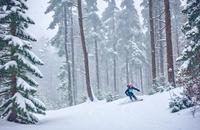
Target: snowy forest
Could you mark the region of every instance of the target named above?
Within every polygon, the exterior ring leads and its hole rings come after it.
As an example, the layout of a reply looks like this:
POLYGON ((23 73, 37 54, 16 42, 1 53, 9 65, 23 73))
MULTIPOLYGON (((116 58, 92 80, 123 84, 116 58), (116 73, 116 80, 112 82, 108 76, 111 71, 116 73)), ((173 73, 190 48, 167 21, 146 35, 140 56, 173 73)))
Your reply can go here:
POLYGON ((53 130, 57 129, 62 130, 129 130, 131 129, 142 130, 152 129, 157 130, 200 130, 200 110, 200 0, 0 0, 0 130, 53 130))

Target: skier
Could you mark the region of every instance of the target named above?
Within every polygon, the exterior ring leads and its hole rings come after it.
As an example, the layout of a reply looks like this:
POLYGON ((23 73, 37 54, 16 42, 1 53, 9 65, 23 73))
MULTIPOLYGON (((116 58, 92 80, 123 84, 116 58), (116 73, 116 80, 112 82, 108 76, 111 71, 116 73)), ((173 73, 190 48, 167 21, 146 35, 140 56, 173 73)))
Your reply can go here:
POLYGON ((133 97, 136 101, 137 100, 139 99, 134 95, 133 91, 135 90, 139 92, 140 90, 135 87, 134 87, 132 83, 129 83, 127 86, 127 88, 125 92, 126 95, 130 97, 131 101, 133 101, 133 97))

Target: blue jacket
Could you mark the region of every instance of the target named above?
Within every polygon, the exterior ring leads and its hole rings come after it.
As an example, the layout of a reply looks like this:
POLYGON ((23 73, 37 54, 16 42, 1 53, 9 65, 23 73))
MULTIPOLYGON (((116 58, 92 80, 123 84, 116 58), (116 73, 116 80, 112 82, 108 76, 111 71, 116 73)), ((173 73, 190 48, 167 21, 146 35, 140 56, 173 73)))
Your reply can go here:
POLYGON ((132 86, 130 87, 128 87, 125 92, 126 95, 134 94, 133 93, 134 90, 139 91, 140 91, 140 90, 132 86))

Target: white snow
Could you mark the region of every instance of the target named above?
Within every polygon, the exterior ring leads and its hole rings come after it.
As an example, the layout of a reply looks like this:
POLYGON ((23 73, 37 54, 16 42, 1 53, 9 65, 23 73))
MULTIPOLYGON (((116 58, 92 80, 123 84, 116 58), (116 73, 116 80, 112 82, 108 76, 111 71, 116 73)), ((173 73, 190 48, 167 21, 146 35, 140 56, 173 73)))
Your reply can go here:
POLYGON ((8 62, 1 67, 0 68, 0 69, 3 68, 6 70, 7 70, 14 67, 15 68, 17 68, 17 65, 16 61, 11 60, 11 61, 8 62))
POLYGON ((16 53, 15 56, 17 56, 18 60, 22 62, 22 63, 28 67, 29 67, 29 70, 30 68, 33 72, 35 74, 41 77, 43 77, 43 75, 38 68, 29 61, 26 59, 27 58, 22 55, 18 53, 16 53))
POLYGON ((43 65, 45 63, 31 51, 27 49, 25 49, 26 53, 28 53, 33 61, 39 63, 43 65))
POLYGON ((198 33, 199 33, 199 30, 197 26, 194 26, 191 30, 186 33, 186 36, 191 37, 191 34, 193 36, 198 33))
POLYGON ((6 12, 5 14, 1 13, 0 15, 0 19, 2 19, 8 16, 8 14, 6 12))
POLYGON ((20 88, 21 88, 25 91, 37 91, 37 89, 31 86, 25 81, 21 78, 19 77, 17 77, 17 87, 20 88))
POLYGON ((24 98, 21 94, 17 92, 13 97, 14 100, 15 98, 15 102, 19 105, 18 107, 24 111, 26 111, 26 105, 27 105, 33 109, 35 112, 36 110, 36 108, 34 104, 28 99, 24 98))
POLYGON ((195 23, 198 25, 199 22, 200 24, 200 16, 199 16, 195 19, 195 23))
POLYGON ((15 36, 11 35, 5 35, 4 40, 9 40, 9 45, 18 46, 21 48, 23 48, 24 45, 30 46, 31 48, 31 44, 30 43, 19 38, 15 36))
POLYGON ((188 67, 190 63, 190 62, 189 58, 188 60, 184 61, 180 68, 180 70, 186 70, 188 67))
POLYGON ((42 107, 45 108, 45 106, 43 102, 42 103, 39 99, 32 97, 34 96, 29 95, 28 98, 29 99, 34 103, 37 105, 42 107))
POLYGON ((38 116, 40 122, 35 125, 24 125, 12 123, 0 120, 0 129, 3 130, 200 130, 200 113, 198 110, 194 119, 190 109, 187 109, 177 113, 171 114, 168 105, 168 101, 170 97, 169 91, 164 93, 159 93, 152 96, 143 96, 144 101, 136 102, 131 103, 128 98, 121 99, 110 103, 106 103, 105 101, 89 102, 81 104, 76 106, 58 110, 54 111, 48 111, 46 116, 38 116))

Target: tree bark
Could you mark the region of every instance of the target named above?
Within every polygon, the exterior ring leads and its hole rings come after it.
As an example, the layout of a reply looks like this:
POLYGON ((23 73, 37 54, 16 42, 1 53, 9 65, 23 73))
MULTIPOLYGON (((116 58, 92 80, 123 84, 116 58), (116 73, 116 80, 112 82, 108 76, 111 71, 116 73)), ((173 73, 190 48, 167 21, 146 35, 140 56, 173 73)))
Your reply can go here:
MULTIPOLYGON (((175 18, 175 37, 176 43, 177 53, 177 57, 179 57, 180 53, 179 43, 179 39, 178 26, 178 19, 176 14, 178 14, 177 10, 175 8, 174 20, 175 18)), ((178 6, 176 2, 175 3, 175 7, 177 7, 178 6)))
POLYGON ((172 45, 171 30, 171 24, 170 9, 169 0, 164 0, 165 12, 165 17, 166 35, 167 51, 167 61, 168 81, 172 86, 175 86, 174 72, 173 59, 173 49, 172 45))
POLYGON ((71 32, 70 30, 71 36, 71 45, 72 59, 72 78, 73 92, 73 104, 76 105, 77 90, 76 82, 75 71, 75 61, 74 46, 74 34, 73 25, 74 27, 73 20, 73 10, 71 9, 73 9, 71 6, 70 12, 71 18, 70 16, 71 20, 70 19, 71 23, 71 32))
POLYGON ((153 84, 156 77, 156 68, 155 53, 155 47, 154 32, 154 28, 153 13, 153 4, 152 0, 149 0, 149 14, 150 28, 150 32, 151 46, 151 51, 152 61, 151 59, 152 65, 152 74, 153 84))
POLYGON ((81 41, 83 52, 84 58, 85 72, 86 84, 88 96, 91 101, 95 100, 94 99, 91 88, 90 84, 90 80, 89 67, 88 55, 86 46, 84 32, 83 28, 83 24, 82 9, 82 5, 81 1, 82 2, 81 0, 77 0, 78 4, 78 11, 79 23, 80 29, 81 41))
POLYGON ((114 88, 114 95, 116 96, 118 94, 117 89, 117 79, 116 64, 116 53, 115 55, 116 51, 116 42, 115 38, 116 40, 115 29, 115 16, 114 11, 116 10, 113 10, 113 49, 114 53, 113 58, 113 74, 114 88))
POLYGON ((99 66, 98 53, 98 48, 97 41, 95 38, 95 50, 96 64, 96 73, 97 87, 97 88, 100 93, 100 83, 99 70, 99 66))
MULTIPOLYGON (((178 26, 176 21, 175 25, 176 23, 175 28, 175 35, 176 43, 177 53, 177 57, 181 56, 180 55, 179 41, 178 27, 176 26, 178 26)), ((175 14, 175 19, 178 20, 176 17, 176 16, 175 14)))
MULTIPOLYGON (((159 49, 160 59, 159 57, 160 63, 160 70, 161 76, 164 76, 164 46, 163 48, 164 43, 162 39, 163 39, 163 24, 162 19, 163 21, 162 16, 163 15, 159 15, 159 20, 158 25, 159 23, 158 27, 159 25, 159 41, 160 39, 159 46, 160 44, 159 49)), ((158 4, 159 8, 159 9, 160 14, 163 10, 162 7, 160 0, 158 4)))
POLYGON ((143 83, 143 76, 142 72, 143 74, 142 67, 138 68, 140 69, 140 80, 141 90, 142 94, 144 94, 143 83))
MULTIPOLYGON (((11 96, 13 97, 17 92, 17 76, 16 78, 17 72, 15 71, 13 71, 11 77, 11 96)), ((11 112, 8 118, 6 119, 9 121, 13 121, 15 122, 17 118, 16 106, 14 102, 12 102, 12 105, 11 112)), ((12 22, 10 25, 10 32, 12 36, 16 36, 16 27, 15 22, 12 22)), ((15 53, 15 48, 12 48, 11 46, 11 60, 16 60, 14 55, 15 53)))
MULTIPOLYGON (((12 122, 12 121, 16 122, 17 120, 16 121, 17 117, 16 106, 14 102, 12 104, 11 113, 7 119, 7 120, 12 122)), ((11 78, 11 86, 12 84, 11 88, 12 86, 11 91, 11 96, 14 96, 16 93, 17 92, 16 87, 17 86, 16 82, 17 82, 16 76, 14 73, 11 78)))
MULTIPOLYGON (((114 94, 117 95, 117 80, 116 75, 117 77, 116 70, 116 57, 114 53, 113 60, 113 72, 114 76, 113 74, 114 78, 113 76, 114 80, 114 94)), ((114 42, 113 47, 115 52, 116 51, 115 47, 116 48, 114 44, 115 44, 114 42)))
POLYGON ((126 79, 127 83, 131 82, 129 80, 129 68, 128 57, 128 53, 126 56, 126 79))
POLYGON ((108 63, 108 59, 106 57, 106 78, 107 88, 109 85, 109 72, 108 63))
POLYGON ((64 40, 65 44, 64 42, 65 51, 65 55, 67 67, 68 75, 68 91, 69 101, 69 105, 72 106, 73 104, 72 88, 71 81, 71 68, 69 60, 68 47, 67 42, 68 44, 68 31, 67 16, 67 10, 68 12, 67 7, 67 6, 65 3, 64 8, 64 25, 65 35, 64 40))
MULTIPOLYGON (((100 83, 99 70, 99 64, 98 51, 98 46, 97 39, 95 36, 94 40, 95 46, 95 52, 96 66, 96 74, 97 86, 97 90, 99 95, 97 96, 100 96, 100 83)), ((96 27, 94 27, 94 31, 96 32, 96 27)))
POLYGON ((130 65, 129 69, 130 68, 129 74, 130 72, 130 80, 133 84, 134 80, 133 82, 133 61, 130 65))

